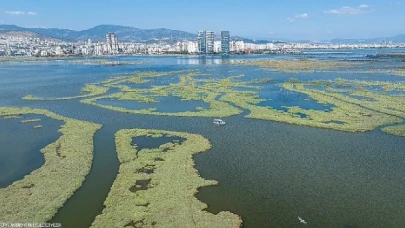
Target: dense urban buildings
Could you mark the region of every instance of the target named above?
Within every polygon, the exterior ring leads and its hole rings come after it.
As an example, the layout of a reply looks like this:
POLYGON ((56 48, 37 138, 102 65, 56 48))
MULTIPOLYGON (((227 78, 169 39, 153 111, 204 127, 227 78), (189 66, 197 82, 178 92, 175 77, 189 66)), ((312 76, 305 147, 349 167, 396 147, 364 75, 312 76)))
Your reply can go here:
POLYGON ((228 31, 222 31, 220 39, 216 40, 213 32, 209 31, 199 31, 195 40, 186 40, 175 42, 167 42, 164 40, 157 40, 153 43, 129 42, 118 43, 118 37, 113 33, 106 34, 104 41, 93 41, 90 39, 85 39, 80 42, 69 42, 50 38, 32 37, 15 34, 16 35, 0 35, 0 56, 25 56, 48 57, 52 56, 56 57, 71 56, 96 56, 121 54, 128 55, 151 55, 174 54, 188 54, 192 55, 203 54, 221 54, 225 55, 230 54, 246 54, 253 53, 262 54, 299 53, 308 50, 343 49, 378 48, 404 48, 405 44, 380 43, 378 44, 341 44, 319 43, 290 43, 282 42, 252 43, 241 40, 231 40, 230 35, 228 31))

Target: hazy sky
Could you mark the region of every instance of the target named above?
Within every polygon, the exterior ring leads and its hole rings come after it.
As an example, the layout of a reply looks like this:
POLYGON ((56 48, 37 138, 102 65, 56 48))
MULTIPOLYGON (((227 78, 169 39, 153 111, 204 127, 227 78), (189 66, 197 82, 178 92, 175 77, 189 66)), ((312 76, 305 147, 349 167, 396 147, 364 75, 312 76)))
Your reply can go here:
POLYGON ((262 0, 131 0, 8 0, 1 0, 0 24, 14 24, 29 27, 54 27, 81 30, 102 24, 126 25, 141 28, 168 28, 194 32, 200 29, 218 30, 229 30, 233 35, 237 35, 254 38, 277 38, 321 40, 335 38, 360 38, 390 36, 405 33, 405 0, 394 1, 386 0, 348 0, 332 1, 310 0, 286 0, 280 1, 262 0))

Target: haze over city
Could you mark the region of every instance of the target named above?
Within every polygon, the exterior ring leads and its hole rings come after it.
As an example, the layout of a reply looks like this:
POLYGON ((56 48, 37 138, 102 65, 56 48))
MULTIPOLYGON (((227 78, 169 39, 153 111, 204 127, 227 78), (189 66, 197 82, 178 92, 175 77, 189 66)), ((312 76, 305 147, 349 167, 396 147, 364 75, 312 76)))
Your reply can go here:
POLYGON ((108 24, 125 25, 140 28, 166 28, 182 30, 193 33, 201 29, 208 29, 218 32, 222 30, 229 30, 236 35, 258 39, 282 39, 319 41, 337 38, 358 38, 386 37, 405 33, 398 22, 405 21, 404 9, 405 3, 401 1, 379 1, 375 0, 322 2, 313 0, 306 1, 290 0, 281 2, 256 0, 246 1, 220 1, 208 0, 203 2, 182 0, 176 1, 155 0, 145 1, 130 1, 126 0, 110 1, 71 1, 63 0, 59 1, 41 0, 33 2, 29 1, 18 0, 2 2, 2 12, 0 12, 0 24, 13 24, 25 27, 65 28, 76 30, 83 30, 101 24, 108 24))

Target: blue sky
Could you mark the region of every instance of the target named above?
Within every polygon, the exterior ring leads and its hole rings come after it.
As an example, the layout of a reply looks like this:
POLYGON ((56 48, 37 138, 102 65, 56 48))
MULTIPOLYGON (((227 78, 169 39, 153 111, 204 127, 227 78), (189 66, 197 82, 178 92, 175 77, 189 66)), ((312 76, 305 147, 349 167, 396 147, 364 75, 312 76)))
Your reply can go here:
POLYGON ((1 0, 0 24, 14 24, 29 27, 52 27, 82 30, 101 24, 109 24, 126 25, 141 28, 166 28, 177 29, 192 32, 202 29, 218 31, 223 30, 229 30, 234 35, 255 38, 277 38, 321 40, 336 38, 361 38, 391 36, 399 34, 405 34, 405 0, 364 0, 360 1, 354 0, 327 1, 313 0, 285 0, 281 1, 264 0, 145 0, 15 0, 1 0))

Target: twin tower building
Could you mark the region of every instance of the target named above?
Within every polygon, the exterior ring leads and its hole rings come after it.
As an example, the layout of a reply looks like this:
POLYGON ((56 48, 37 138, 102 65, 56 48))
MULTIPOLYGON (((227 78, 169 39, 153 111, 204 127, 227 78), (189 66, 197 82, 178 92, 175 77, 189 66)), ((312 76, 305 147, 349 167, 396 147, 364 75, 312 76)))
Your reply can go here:
MULTIPOLYGON (((214 45, 215 43, 215 35, 213 31, 198 31, 198 46, 199 54, 206 54, 210 55, 215 53, 214 45)), ((229 31, 221 31, 221 54, 224 55, 229 55, 230 53, 230 35, 229 31)))

